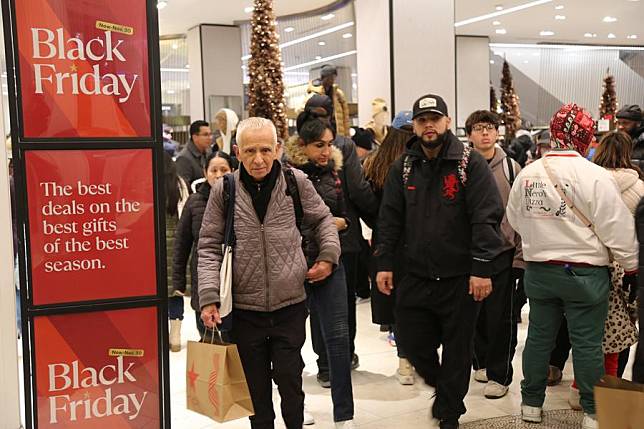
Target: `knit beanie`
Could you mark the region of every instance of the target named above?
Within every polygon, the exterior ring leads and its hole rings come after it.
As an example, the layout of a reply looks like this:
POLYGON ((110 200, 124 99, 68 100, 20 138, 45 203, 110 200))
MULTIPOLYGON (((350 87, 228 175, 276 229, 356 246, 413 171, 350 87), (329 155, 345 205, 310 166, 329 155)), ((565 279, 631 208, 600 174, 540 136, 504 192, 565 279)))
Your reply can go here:
POLYGON ((574 150, 581 154, 585 154, 587 148, 592 141, 594 136, 595 123, 589 112, 573 103, 562 106, 552 118, 550 124, 550 140, 552 148, 574 150))

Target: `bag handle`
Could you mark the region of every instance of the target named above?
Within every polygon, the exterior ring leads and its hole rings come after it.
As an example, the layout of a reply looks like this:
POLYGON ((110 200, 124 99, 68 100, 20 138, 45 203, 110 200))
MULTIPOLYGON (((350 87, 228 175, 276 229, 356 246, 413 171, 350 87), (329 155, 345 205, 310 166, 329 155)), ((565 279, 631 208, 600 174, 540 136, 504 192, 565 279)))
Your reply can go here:
POLYGON ((543 157, 543 165, 547 175, 549 179, 552 183, 555 189, 560 197, 571 210, 582 222, 585 226, 589 228, 595 233, 595 229, 593 223, 575 206, 571 200, 563 191, 562 187, 559 183, 554 177, 554 175, 548 163, 548 159, 547 155, 543 157))
POLYGON ((211 339, 211 343, 209 344, 215 344, 215 332, 217 332, 219 343, 220 344, 224 344, 223 338, 222 337, 221 332, 218 328, 216 322, 213 329, 211 329, 212 334, 211 339))

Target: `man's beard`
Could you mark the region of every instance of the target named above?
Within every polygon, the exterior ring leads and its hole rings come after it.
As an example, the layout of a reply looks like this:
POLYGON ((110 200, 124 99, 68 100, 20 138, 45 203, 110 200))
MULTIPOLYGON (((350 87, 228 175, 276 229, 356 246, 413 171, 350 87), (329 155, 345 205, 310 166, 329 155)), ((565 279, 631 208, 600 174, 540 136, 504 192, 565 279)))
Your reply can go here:
POLYGON ((447 129, 444 133, 440 134, 438 134, 436 139, 432 141, 428 142, 421 138, 421 143, 423 147, 429 150, 435 149, 440 146, 447 141, 447 137, 448 131, 447 129))

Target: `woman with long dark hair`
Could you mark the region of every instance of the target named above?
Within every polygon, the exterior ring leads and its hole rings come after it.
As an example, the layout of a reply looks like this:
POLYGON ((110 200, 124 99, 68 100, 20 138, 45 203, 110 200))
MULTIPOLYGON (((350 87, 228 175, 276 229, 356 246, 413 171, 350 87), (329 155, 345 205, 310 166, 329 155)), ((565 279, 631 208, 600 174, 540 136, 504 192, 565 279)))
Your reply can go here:
MULTIPOLYGON (((330 372, 330 382, 336 427, 351 427, 354 411, 353 397, 351 381, 351 359, 348 316, 347 289, 344 267, 341 262, 330 277, 321 282, 304 284, 307 294, 307 303, 310 313, 311 331, 313 347, 319 357, 325 349, 328 363, 318 362, 320 373, 324 373, 324 363, 328 366, 325 370, 330 372)), ((331 211, 342 241, 342 232, 347 230, 349 224, 341 179, 339 173, 343 166, 342 152, 333 145, 334 135, 329 122, 319 118, 305 110, 298 118, 298 135, 291 138, 286 144, 284 150, 286 164, 292 168, 296 168, 306 173, 320 196, 331 211)), ((319 255, 319 248, 314 238, 314 232, 303 225, 302 229, 304 254, 310 267, 314 264, 319 255)))
MULTIPOLYGON (((365 177, 369 180, 379 201, 381 201, 384 187, 391 165, 404 153, 406 144, 413 135, 411 128, 411 112, 403 111, 397 114, 384 140, 378 150, 370 155, 364 162, 365 177)), ((394 315, 395 293, 388 296, 383 294, 376 288, 372 288, 371 295, 372 319, 373 323, 390 326, 390 336, 395 337, 395 319, 394 315)), ((399 359, 399 365, 396 375, 399 382, 403 385, 413 385, 415 381, 412 366, 406 358, 404 351, 398 346, 397 351, 399 359)), ((394 280, 399 279, 402 272, 402 260, 397 260, 394 264, 394 280)), ((375 242, 378 232, 374 229, 372 238, 375 242)), ((396 253, 402 254, 402 251, 396 253)))

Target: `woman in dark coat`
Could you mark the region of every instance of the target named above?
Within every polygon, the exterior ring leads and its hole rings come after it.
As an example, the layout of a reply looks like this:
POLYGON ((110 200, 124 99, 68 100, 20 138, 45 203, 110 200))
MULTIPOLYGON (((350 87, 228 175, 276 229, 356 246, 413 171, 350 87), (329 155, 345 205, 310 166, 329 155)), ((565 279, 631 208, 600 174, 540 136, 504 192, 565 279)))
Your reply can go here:
MULTIPOLYGON (((392 164, 397 159, 404 153, 406 143, 413 135, 411 128, 411 112, 402 111, 398 114, 392 123, 392 125, 379 149, 371 154, 364 162, 365 177, 369 180, 379 201, 381 201, 385 182, 392 164)), ((371 293, 372 321, 376 324, 391 326, 395 335, 395 320, 394 315, 395 293, 388 296, 384 295, 376 288, 372 288, 371 293)), ((398 346, 399 367, 396 374, 398 381, 405 386, 414 384, 413 370, 403 351, 398 346)), ((399 279, 403 269, 401 260, 394 263, 394 280, 399 279)), ((373 231, 372 242, 377 237, 378 231, 373 231)), ((376 278, 374 272, 371 278, 376 278)), ((402 250, 396 254, 402 254, 402 250)))
POLYGON ((184 207, 176 228, 174 243, 172 285, 176 295, 184 296, 186 289, 186 274, 188 262, 190 258, 191 293, 191 306, 195 311, 197 328, 203 339, 205 328, 201 319, 198 298, 197 251, 199 234, 204 213, 211 189, 215 182, 226 174, 232 171, 230 156, 224 152, 216 151, 207 156, 204 174, 206 181, 198 185, 196 192, 190 195, 184 207))

